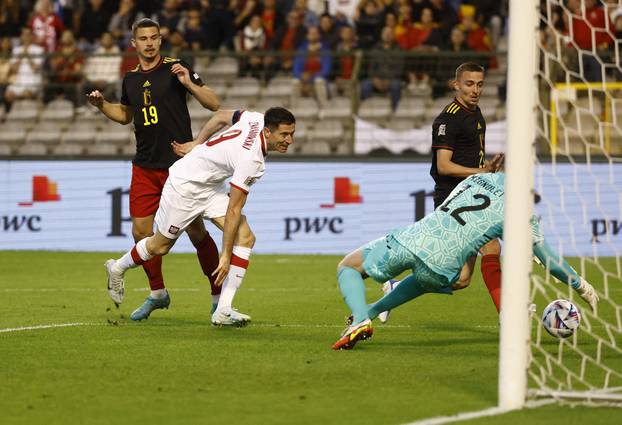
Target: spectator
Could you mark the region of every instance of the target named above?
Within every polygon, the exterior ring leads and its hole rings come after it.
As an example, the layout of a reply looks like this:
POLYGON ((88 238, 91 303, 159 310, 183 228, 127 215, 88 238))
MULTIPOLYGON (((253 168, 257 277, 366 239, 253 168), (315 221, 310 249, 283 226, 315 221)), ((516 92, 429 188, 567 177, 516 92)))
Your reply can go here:
POLYGON ((207 46, 206 33, 205 33, 200 9, 191 9, 187 12, 187 16, 182 31, 182 35, 192 51, 204 50, 207 46))
POLYGON ((397 16, 392 12, 385 14, 385 19, 384 24, 385 28, 387 26, 393 29, 394 33, 395 33, 397 26, 398 21, 397 20, 397 16))
POLYGON ((579 60, 582 61, 584 76, 590 82, 603 81, 602 68, 599 61, 598 56, 602 56, 606 57, 609 47, 613 42, 606 28, 613 28, 604 8, 595 0, 585 0, 585 15, 582 14, 581 5, 581 0, 568 0, 568 10, 571 12, 569 17, 567 12, 564 16, 566 24, 566 32, 572 34, 574 47, 578 49, 579 60))
POLYGON ((4 103, 4 96, 6 88, 11 81, 12 77, 11 70, 11 41, 9 37, 5 36, 0 38, 0 102, 4 103))
POLYGON ((53 52, 56 50, 57 40, 65 28, 59 16, 54 13, 52 3, 48 0, 38 0, 35 5, 34 12, 29 25, 31 29, 36 43, 42 46, 48 52, 53 52))
POLYGON ((336 26, 331 15, 327 14, 323 14, 320 18, 319 25, 322 43, 330 50, 333 51, 336 47, 339 42, 339 30, 336 26))
POLYGON ((106 32, 101 36, 100 45, 86 61, 84 69, 84 73, 86 81, 84 92, 89 93, 95 90, 98 90, 103 93, 106 99, 117 99, 118 84, 120 76, 121 63, 122 59, 120 50, 116 44, 111 34, 106 32))
POLYGON ((282 13, 276 7, 276 0, 264 0, 261 9, 260 18, 261 16, 262 25, 265 31, 266 39, 269 43, 274 36, 277 29, 281 27, 284 23, 284 18, 282 13))
POLYGON ((471 4, 475 7, 476 13, 476 20, 481 27, 489 28, 489 32, 491 37, 491 43, 494 49, 498 44, 502 29, 503 23, 501 8, 502 10, 502 2, 499 0, 463 0, 463 4, 471 4))
POLYGON ((250 18, 249 24, 243 30, 239 32, 236 38, 236 51, 248 54, 242 57, 240 63, 240 73, 244 76, 248 74, 258 79, 262 77, 263 65, 263 57, 251 53, 264 50, 266 45, 266 37, 261 18, 259 15, 255 15, 250 18))
MULTIPOLYGON (((174 32, 169 35, 169 49, 170 49, 168 53, 170 57, 182 60, 184 62, 194 69, 195 61, 195 56, 192 52, 187 49, 188 46, 180 32, 174 32)), ((204 58, 196 58, 199 60, 204 58)))
POLYGON ((268 76, 280 71, 291 72, 293 65, 293 60, 291 55, 286 53, 294 50, 303 43, 306 35, 306 29, 301 23, 300 17, 298 11, 291 11, 287 16, 287 24, 278 29, 270 45, 271 50, 282 52, 278 57, 268 56, 265 58, 264 65, 268 76))
POLYGON ((344 26, 340 28, 340 40, 336 48, 337 56, 335 59, 334 74, 335 83, 338 93, 343 94, 349 92, 350 89, 354 65, 354 54, 357 47, 354 29, 349 26, 344 26))
POLYGON ((227 0, 201 0, 201 10, 205 24, 205 34, 207 41, 206 48, 210 50, 218 50, 222 45, 228 49, 233 50, 233 39, 235 34, 234 23, 234 15, 231 3, 227 0))
POLYGON ((23 15, 19 0, 4 0, 0 2, 0 37, 9 36, 7 37, 15 38, 19 36, 19 30, 22 22, 27 21, 23 15))
POLYGON ((369 54, 369 59, 367 69, 367 78, 361 84, 361 99, 363 100, 371 96, 374 92, 382 94, 389 94, 391 98, 391 103, 394 110, 396 108, 401 96, 401 88, 403 73, 403 56, 400 54, 401 50, 395 42, 394 32, 390 27, 384 27, 381 33, 381 40, 369 54))
POLYGON ((416 45, 414 26, 412 21, 411 6, 407 3, 402 3, 398 10, 397 23, 394 29, 395 40, 400 47, 405 50, 409 50, 415 47, 416 45))
POLYGON ((260 13, 260 6, 257 0, 232 0, 231 2, 235 17, 233 22, 234 24, 234 28, 236 32, 245 28, 248 24, 252 16, 256 14, 260 13))
POLYGON ((50 83, 46 91, 44 101, 48 101, 57 96, 62 95, 76 104, 78 101, 78 93, 81 92, 80 87, 83 81, 83 68, 85 60, 83 53, 78 48, 73 33, 69 30, 65 30, 62 34, 59 46, 56 53, 51 56, 50 61, 50 83))
POLYGON ((382 29, 385 18, 384 17, 383 10, 377 2, 376 0, 361 0, 357 8, 354 18, 359 47, 366 50, 375 44, 382 29))
POLYGON ((21 99, 30 99, 34 98, 40 94, 42 82, 42 76, 41 69, 43 61, 44 48, 34 43, 34 39, 32 31, 30 27, 22 28, 20 39, 20 45, 13 48, 11 59, 11 74, 13 81, 6 89, 5 98, 8 107, 16 100, 21 99))
POLYGON ((316 13, 308 7, 308 3, 307 0, 295 0, 293 10, 296 10, 302 18, 302 23, 306 28, 315 27, 319 26, 319 19, 317 13, 316 13))
POLYGON ((145 17, 143 13, 138 10, 135 0, 120 0, 118 10, 111 18, 109 23, 108 30, 116 40, 120 40, 123 46, 128 46, 132 35, 131 30, 132 24, 136 21, 145 17))
POLYGON ((450 83, 455 77, 455 69, 463 63, 474 60, 470 53, 472 52, 468 45, 465 33, 458 25, 452 29, 449 41, 444 47, 444 51, 449 51, 454 54, 450 56, 444 56, 438 59, 438 66, 435 75, 442 83, 434 89, 433 97, 439 97, 445 95, 446 91, 451 88, 450 83), (466 53, 465 55, 460 55, 460 53, 466 53))
POLYGON ((466 35, 468 47, 476 51, 491 51, 491 41, 486 29, 479 26, 475 21, 473 14, 475 10, 463 13, 462 19, 459 26, 466 35))
MULTIPOLYGON (((433 20, 433 16, 432 9, 426 7, 421 10, 420 16, 421 20, 414 25, 413 32, 414 50, 421 52, 430 52, 439 50, 443 44, 442 35, 438 25, 433 20)), ((427 93, 430 89, 430 74, 435 72, 436 58, 425 55, 420 55, 412 58, 408 73, 409 83, 409 89, 413 92, 427 93)))
POLYGON ((450 34, 453 28, 458 22, 458 18, 456 13, 454 9, 449 6, 442 0, 429 0, 429 4, 433 12, 433 21, 439 24, 440 29, 444 39, 446 39, 450 34))
POLYGON ((161 10, 155 13, 152 17, 155 21, 159 23, 162 37, 167 40, 172 32, 181 30, 180 24, 181 16, 179 9, 178 0, 165 0, 161 10))
POLYGON ((294 98, 301 95, 309 96, 313 91, 321 108, 326 106, 328 98, 327 83, 331 70, 331 59, 330 52, 327 47, 322 43, 320 31, 318 27, 309 27, 307 33, 307 41, 302 44, 299 49, 293 65, 293 75, 295 79, 293 93, 294 98))
POLYGON ((104 0, 90 0, 84 4, 84 9, 80 17, 78 27, 79 29, 77 33, 79 41, 80 48, 84 50, 90 50, 94 48, 97 40, 107 31, 111 16, 109 12, 104 6, 104 0))

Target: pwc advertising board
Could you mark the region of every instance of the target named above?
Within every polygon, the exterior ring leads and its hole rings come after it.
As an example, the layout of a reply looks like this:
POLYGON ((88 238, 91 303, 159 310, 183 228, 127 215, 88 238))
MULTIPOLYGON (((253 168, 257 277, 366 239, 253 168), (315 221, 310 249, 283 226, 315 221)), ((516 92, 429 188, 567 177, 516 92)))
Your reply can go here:
MULTIPOLYGON (((427 163, 292 162, 267 162, 265 175, 251 188, 244 211, 257 237, 255 253, 343 254, 398 227, 414 222, 432 211, 433 184, 427 163)), ((0 250, 16 249, 82 251, 125 251, 132 243, 128 192, 131 176, 131 164, 125 161, 0 161, 0 250)), ((540 201, 535 208, 550 244, 566 255, 622 255, 622 165, 596 164, 587 165, 543 164, 536 167, 535 182, 540 201)), ((187 237, 182 236, 174 248, 176 252, 194 252, 187 237)), ((219 239, 219 231, 209 224, 210 231, 219 239)))

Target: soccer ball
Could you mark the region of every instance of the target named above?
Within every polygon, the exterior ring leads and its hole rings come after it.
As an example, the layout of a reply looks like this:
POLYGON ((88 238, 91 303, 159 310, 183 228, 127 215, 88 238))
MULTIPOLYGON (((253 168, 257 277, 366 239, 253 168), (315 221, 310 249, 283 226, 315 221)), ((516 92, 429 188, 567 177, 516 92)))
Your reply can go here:
POLYGON ((551 335, 557 338, 566 338, 575 333, 579 326, 581 319, 581 314, 575 305, 568 300, 558 299, 559 300, 552 301, 544 310, 542 317, 542 323, 547 332, 551 335))

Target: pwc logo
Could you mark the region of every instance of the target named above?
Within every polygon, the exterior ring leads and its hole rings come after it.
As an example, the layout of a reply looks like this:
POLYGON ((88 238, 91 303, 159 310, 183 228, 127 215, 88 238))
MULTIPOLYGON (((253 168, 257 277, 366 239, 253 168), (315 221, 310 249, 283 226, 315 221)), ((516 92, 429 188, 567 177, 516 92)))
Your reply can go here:
POLYGON ((47 176, 33 176, 32 181, 32 201, 26 202, 19 202, 17 206, 26 207, 30 207, 36 202, 41 202, 60 201, 60 196, 58 193, 57 183, 49 180, 47 176))
MULTIPOLYGON (((344 229, 344 218, 339 216, 326 217, 313 216, 311 217, 284 217, 285 230, 284 240, 293 240, 294 235, 300 236, 302 234, 313 235, 317 236, 324 233, 335 235, 343 233, 344 229)), ((333 191, 333 203, 328 204, 320 204, 320 208, 327 209, 333 209, 340 204, 360 204, 364 201, 360 193, 360 185, 351 182, 350 178, 346 177, 335 177, 333 191)))
MULTIPOLYGON (((32 181, 32 196, 31 201, 19 202, 18 207, 28 207, 32 206, 37 202, 51 202, 60 201, 57 184, 53 181, 49 180, 47 176, 33 176, 32 181)), ((31 232, 38 232, 42 230, 41 225, 42 219, 40 215, 15 214, 17 215, 6 215, 0 216, 0 231, 7 232, 18 232, 22 231, 31 232)))
POLYGON ((364 201, 360 195, 360 185, 352 183, 348 177, 335 177, 334 180, 334 195, 333 193, 334 202, 330 204, 321 204, 320 208, 334 208, 338 204, 359 204, 364 201))

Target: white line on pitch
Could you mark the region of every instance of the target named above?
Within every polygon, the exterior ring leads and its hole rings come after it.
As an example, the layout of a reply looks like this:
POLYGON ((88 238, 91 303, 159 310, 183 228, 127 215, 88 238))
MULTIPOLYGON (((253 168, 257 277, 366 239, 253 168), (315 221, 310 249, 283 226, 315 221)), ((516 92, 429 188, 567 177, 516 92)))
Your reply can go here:
MULTIPOLYGON (((439 425, 484 417, 494 416, 512 412, 509 410, 500 408, 499 406, 472 412, 464 412, 449 416, 443 416, 430 418, 408 423, 404 425, 439 425)), ((542 400, 527 402, 525 406, 527 408, 535 408, 554 403, 557 401, 550 399, 542 400)))
POLYGON ((69 327, 84 326, 88 326, 99 325, 96 323, 87 323, 78 322, 74 323, 65 323, 57 324, 37 325, 20 327, 0 329, 0 333, 17 332, 22 331, 37 330, 41 329, 58 328, 69 327))

